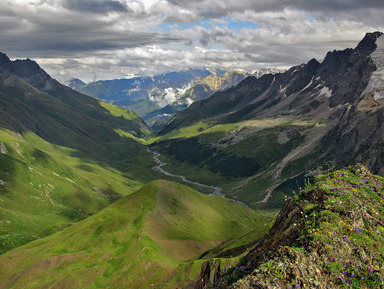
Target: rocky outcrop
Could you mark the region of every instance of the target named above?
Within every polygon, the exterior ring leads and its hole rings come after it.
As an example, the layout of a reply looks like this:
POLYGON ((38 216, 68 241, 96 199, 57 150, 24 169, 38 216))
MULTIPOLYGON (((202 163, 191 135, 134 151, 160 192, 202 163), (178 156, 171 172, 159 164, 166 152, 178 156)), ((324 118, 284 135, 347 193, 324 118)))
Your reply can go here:
POLYGON ((362 165, 351 167, 325 175, 318 176, 315 183, 306 187, 298 197, 290 199, 281 211, 269 235, 247 254, 243 261, 236 268, 242 268, 243 273, 239 274, 240 270, 236 270, 229 276, 224 273, 214 288, 231 288, 235 289, 262 288, 335 288, 348 285, 352 288, 382 288, 384 284, 384 250, 382 246, 384 229, 382 223, 384 204, 384 178, 373 175, 362 165), (232 281, 237 279, 236 283, 229 285, 232 281))

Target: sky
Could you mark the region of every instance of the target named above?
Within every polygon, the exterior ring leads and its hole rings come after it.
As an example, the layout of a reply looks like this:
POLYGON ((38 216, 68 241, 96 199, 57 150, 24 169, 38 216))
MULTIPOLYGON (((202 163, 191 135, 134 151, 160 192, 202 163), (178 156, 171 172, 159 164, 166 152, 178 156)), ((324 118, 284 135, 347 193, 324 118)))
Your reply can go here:
POLYGON ((53 77, 64 83, 73 78, 79 78, 86 82, 104 79, 127 78, 134 76, 149 76, 172 71, 178 71, 190 68, 203 68, 244 69, 248 71, 271 67, 286 68, 306 62, 313 58, 320 60, 330 51, 355 47, 367 32, 384 31, 384 0, 200 0, 0 0, 0 51, 6 54, 12 59, 33 59, 53 77))

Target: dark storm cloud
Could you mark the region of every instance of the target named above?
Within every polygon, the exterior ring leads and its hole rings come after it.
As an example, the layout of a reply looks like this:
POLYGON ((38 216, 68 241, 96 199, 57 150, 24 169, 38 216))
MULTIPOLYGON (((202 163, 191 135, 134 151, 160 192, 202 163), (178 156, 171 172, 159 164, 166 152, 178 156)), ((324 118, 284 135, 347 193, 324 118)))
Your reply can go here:
MULTIPOLYGON (((98 17, 89 17, 77 12, 71 13, 72 12, 59 11, 60 5, 56 11, 51 8, 47 11, 52 13, 41 13, 44 11, 42 7, 38 9, 36 14, 31 13, 27 10, 25 11, 20 7, 15 6, 12 11, 13 15, 9 17, 9 11, 1 11, 1 3, 0 5, 0 33, 2 40, 0 44, 0 49, 13 57, 60 57, 69 56, 76 57, 99 51, 111 51, 121 49, 144 46, 150 44, 162 44, 172 42, 186 41, 183 39, 178 39, 157 32, 143 31, 133 31, 129 29, 117 29, 116 24, 120 19, 104 19, 105 15, 98 17)), ((66 0, 65 4, 71 3, 71 8, 82 9, 93 12, 120 9, 116 1, 82 1, 66 0), (93 9, 91 4, 94 4, 93 9)), ((42 6, 41 1, 38 5, 42 6)))
POLYGON ((62 56, 70 54, 78 56, 88 52, 92 53, 93 52, 103 50, 112 50, 121 49, 144 46, 148 44, 161 43, 167 43, 171 40, 155 33, 143 33, 127 32, 123 34, 109 34, 98 37, 95 35, 83 35, 80 33, 62 33, 55 35, 41 31, 32 35, 27 35, 21 39, 16 36, 16 37, 9 36, 6 44, 3 43, 0 47, 5 48, 5 50, 16 51, 26 54, 31 52, 36 57, 43 57, 62 56))
POLYGON ((118 1, 113 1, 93 0, 65 0, 63 3, 64 7, 66 7, 72 10, 75 10, 84 12, 97 13, 118 12, 122 12, 127 11, 127 10, 126 6, 122 3, 118 1))
POLYGON ((115 78, 134 73, 139 74, 152 74, 194 67, 217 66, 227 68, 240 68, 251 69, 269 66, 290 66, 305 62, 312 58, 322 58, 329 50, 346 48, 355 46, 365 33, 384 29, 384 0, 378 0, 296 0, 203 0, 6 0, 2 0, 0 4, 0 51, 4 52, 12 58, 34 58, 53 74, 61 79, 66 79, 72 76, 88 79, 99 78, 115 78), (251 27, 240 24, 251 23, 251 27))

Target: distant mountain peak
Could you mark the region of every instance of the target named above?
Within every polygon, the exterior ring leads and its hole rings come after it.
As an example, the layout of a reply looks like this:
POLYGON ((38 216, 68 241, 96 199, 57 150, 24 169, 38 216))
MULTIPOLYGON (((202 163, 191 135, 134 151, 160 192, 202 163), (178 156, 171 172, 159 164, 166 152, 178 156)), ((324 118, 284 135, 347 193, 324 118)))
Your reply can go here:
POLYGON ((72 88, 76 90, 78 90, 85 86, 87 84, 85 83, 81 80, 77 78, 74 78, 70 80, 67 85, 72 88))

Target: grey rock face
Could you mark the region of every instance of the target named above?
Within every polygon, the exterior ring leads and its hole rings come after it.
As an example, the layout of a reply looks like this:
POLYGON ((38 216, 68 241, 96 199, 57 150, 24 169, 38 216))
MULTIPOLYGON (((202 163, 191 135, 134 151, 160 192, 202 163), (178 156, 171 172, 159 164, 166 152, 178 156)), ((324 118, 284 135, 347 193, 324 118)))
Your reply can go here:
POLYGON ((4 73, 8 73, 16 75, 22 78, 35 87, 39 89, 44 91, 48 91, 56 87, 59 83, 48 75, 36 62, 29 59, 23 60, 18 60, 12 61, 4 54, 0 52, 0 72, 4 73))

